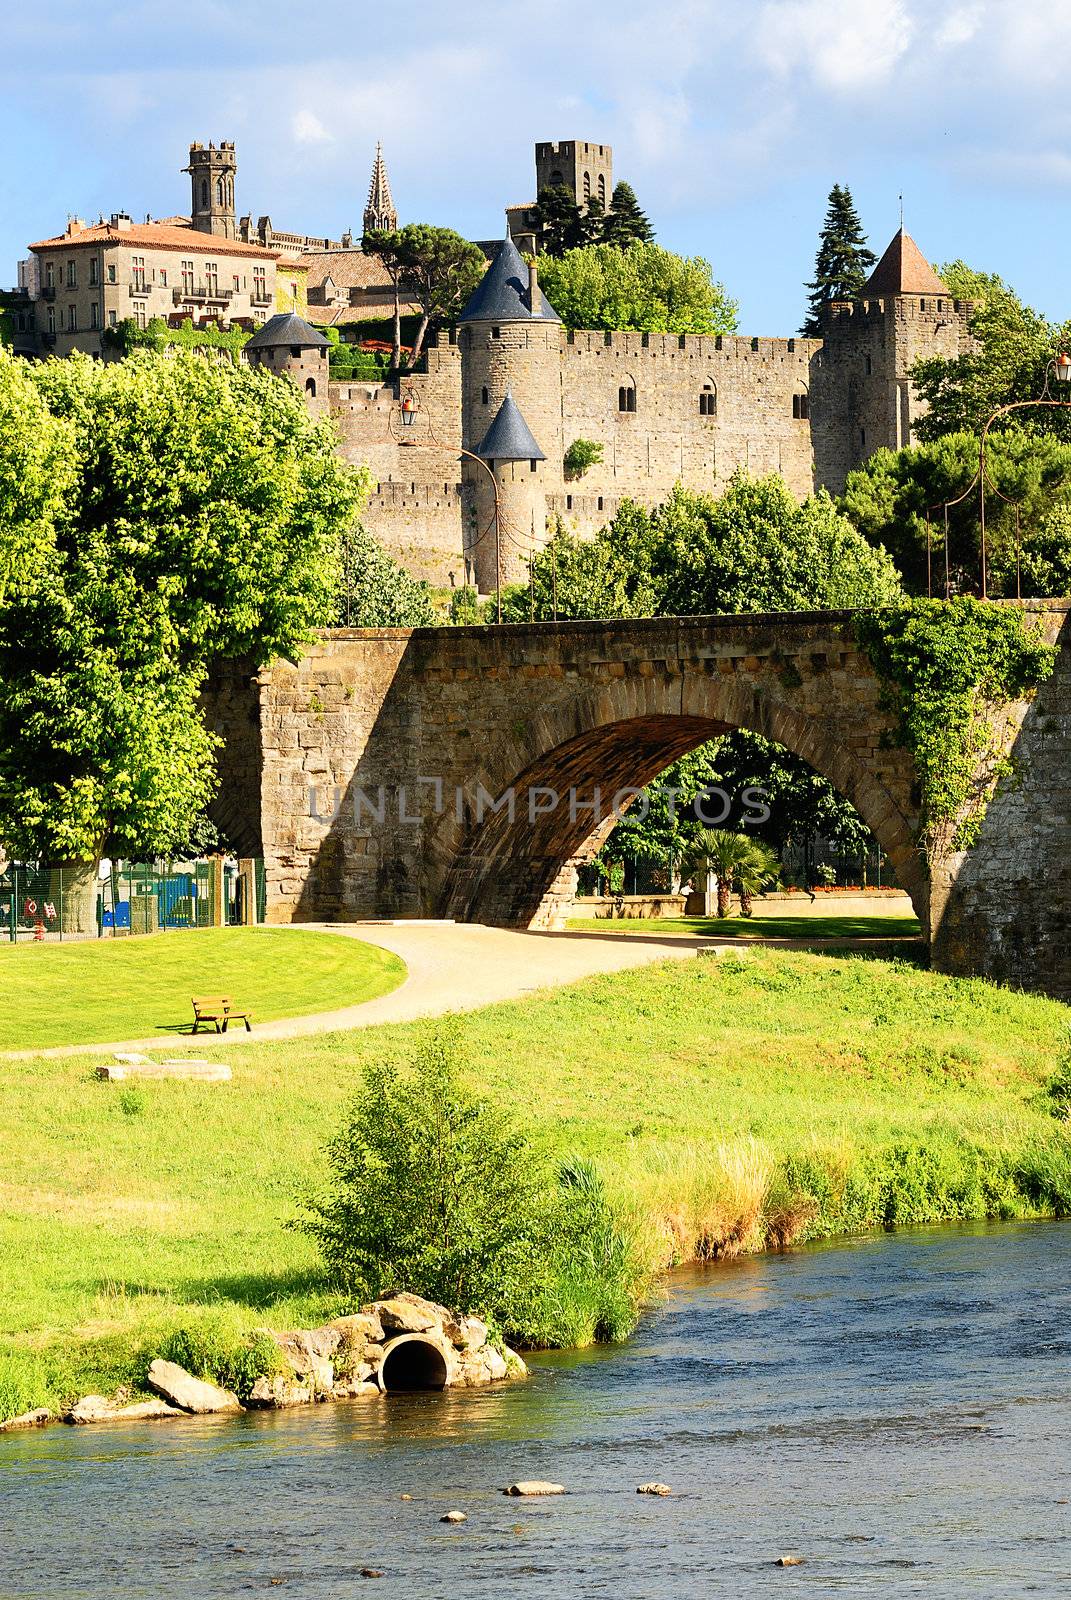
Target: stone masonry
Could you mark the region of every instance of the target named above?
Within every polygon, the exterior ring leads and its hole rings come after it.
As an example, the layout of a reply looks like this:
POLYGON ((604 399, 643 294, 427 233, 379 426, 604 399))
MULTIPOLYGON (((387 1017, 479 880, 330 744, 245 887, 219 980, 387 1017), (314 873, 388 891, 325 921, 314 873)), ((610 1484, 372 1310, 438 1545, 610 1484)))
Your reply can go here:
POLYGON ((243 704, 240 687, 218 685, 216 727, 235 721, 242 760, 225 766, 224 808, 230 782, 249 786, 248 759, 260 745, 259 842, 266 861, 268 921, 440 916, 511 926, 554 926, 573 890, 574 869, 613 823, 612 809, 686 751, 729 728, 748 728, 783 744, 829 778, 872 828, 929 934, 936 965, 1071 996, 1071 666, 1067 605, 1037 602, 1027 607, 1048 638, 1061 644, 1057 671, 1032 702, 993 708, 994 724, 1015 765, 1015 782, 996 795, 974 850, 926 865, 916 842, 918 803, 912 758, 895 744, 880 685, 844 613, 572 623, 463 629, 330 632, 296 667, 283 663, 259 673, 243 704))

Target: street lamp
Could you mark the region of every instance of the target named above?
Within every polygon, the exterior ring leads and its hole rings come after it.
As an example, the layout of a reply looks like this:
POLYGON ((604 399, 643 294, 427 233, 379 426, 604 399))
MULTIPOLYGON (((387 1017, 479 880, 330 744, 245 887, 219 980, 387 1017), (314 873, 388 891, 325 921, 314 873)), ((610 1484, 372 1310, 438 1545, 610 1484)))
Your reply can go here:
POLYGON ((1071 355, 1065 352, 1061 352, 1054 358, 1054 367, 1057 380, 1061 382, 1071 382, 1071 355))

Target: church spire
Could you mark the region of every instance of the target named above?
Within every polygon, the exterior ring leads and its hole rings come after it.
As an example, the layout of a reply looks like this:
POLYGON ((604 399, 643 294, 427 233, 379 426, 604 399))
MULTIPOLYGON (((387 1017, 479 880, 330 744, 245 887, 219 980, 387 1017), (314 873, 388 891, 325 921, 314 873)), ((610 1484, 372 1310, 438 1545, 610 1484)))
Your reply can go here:
POLYGON ((398 219, 392 196, 381 145, 378 140, 368 199, 363 220, 365 232, 380 230, 394 232, 398 226, 398 219))

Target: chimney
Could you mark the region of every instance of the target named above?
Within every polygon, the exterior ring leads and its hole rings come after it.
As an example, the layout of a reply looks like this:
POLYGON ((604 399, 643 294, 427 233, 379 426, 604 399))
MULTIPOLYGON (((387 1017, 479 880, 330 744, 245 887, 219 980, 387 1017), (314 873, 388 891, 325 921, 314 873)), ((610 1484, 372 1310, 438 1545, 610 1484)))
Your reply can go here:
POLYGON ((120 231, 128 231, 132 226, 132 219, 128 213, 113 213, 109 222, 113 230, 120 231))
POLYGON ((66 233, 68 237, 72 237, 82 232, 86 225, 83 219, 76 217, 69 217, 67 224, 66 233))
POLYGON ((534 257, 529 264, 529 303, 530 311, 533 316, 538 315, 540 310, 540 294, 538 280, 538 272, 534 257))

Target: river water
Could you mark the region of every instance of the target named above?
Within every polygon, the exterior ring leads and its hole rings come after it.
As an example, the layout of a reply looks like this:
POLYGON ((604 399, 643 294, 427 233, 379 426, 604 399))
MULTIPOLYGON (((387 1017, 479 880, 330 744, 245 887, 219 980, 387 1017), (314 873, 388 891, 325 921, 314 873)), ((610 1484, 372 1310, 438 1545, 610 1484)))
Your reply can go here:
POLYGON ((0 1439, 0 1597, 216 1597, 276 1591, 310 1600, 380 1591, 416 1600, 558 1600, 587 1595, 629 1600, 694 1600, 791 1592, 794 1596, 1066 1597, 1071 1587, 1071 1224, 1031 1223, 912 1231, 676 1274, 668 1298, 626 1346, 536 1359, 530 1383, 454 1396, 407 1396, 227 1419, 44 1431, 0 1439), (500 1488, 519 1477, 551 1478, 567 1486, 568 1496, 543 1502, 507 1499, 500 1488), (656 1478, 674 1489, 666 1500, 637 1496, 635 1486, 656 1478), (456 1529, 438 1521, 451 1508, 468 1514, 456 1529), (804 1559, 789 1570, 774 1563, 789 1553, 804 1559), (384 1574, 366 1587, 365 1566, 384 1574))

